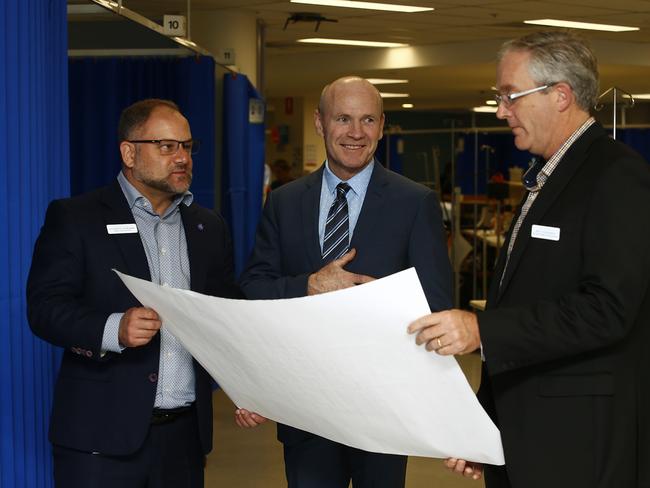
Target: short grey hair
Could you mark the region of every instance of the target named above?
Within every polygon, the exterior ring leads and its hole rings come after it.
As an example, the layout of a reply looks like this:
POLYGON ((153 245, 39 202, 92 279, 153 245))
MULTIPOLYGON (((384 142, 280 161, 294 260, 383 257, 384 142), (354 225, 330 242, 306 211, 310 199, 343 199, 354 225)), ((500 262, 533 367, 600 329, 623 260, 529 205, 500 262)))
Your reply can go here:
POLYGON ((503 44, 497 56, 498 63, 510 51, 521 51, 530 53, 530 60, 528 70, 532 79, 540 85, 563 82, 567 83, 572 89, 576 98, 577 105, 588 113, 597 102, 599 87, 599 78, 597 60, 593 51, 587 41, 580 36, 570 31, 543 31, 530 34, 520 38, 509 41, 503 44))

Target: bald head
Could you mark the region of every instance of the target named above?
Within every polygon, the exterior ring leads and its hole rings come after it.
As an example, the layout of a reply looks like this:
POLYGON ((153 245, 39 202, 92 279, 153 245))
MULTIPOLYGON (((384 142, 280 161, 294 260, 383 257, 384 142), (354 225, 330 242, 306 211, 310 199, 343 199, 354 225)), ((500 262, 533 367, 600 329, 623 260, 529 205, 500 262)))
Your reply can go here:
POLYGON ((383 114, 383 101, 377 88, 364 78, 356 76, 347 76, 338 79, 325 86, 321 93, 318 109, 321 114, 325 113, 332 105, 338 94, 352 90, 370 93, 375 97, 378 107, 378 112, 383 114))
POLYGON ((319 107, 313 116, 317 132, 324 139, 329 169, 342 180, 347 180, 357 174, 372 162, 377 145, 383 134, 384 117, 381 96, 375 87, 363 78, 350 76, 336 80, 325 87, 322 92, 319 107))

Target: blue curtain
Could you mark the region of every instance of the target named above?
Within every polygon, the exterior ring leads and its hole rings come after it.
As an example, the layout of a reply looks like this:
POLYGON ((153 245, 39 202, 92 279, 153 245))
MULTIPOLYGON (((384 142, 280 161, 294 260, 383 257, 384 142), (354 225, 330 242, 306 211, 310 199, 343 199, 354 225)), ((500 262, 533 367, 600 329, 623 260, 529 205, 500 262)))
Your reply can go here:
POLYGON ((515 167, 528 168, 528 164, 533 157, 532 153, 518 150, 514 144, 514 136, 509 133, 493 133, 487 132, 479 133, 477 138, 474 133, 463 134, 458 136, 463 138, 462 150, 456 154, 456 186, 460 186, 463 194, 486 194, 486 182, 497 173, 501 173, 506 180, 509 176, 508 167, 515 167), (475 150, 478 144, 478 163, 475 172, 475 150), (474 188, 474 174, 478 172, 477 189, 474 188))
POLYGON ((71 193, 75 195, 104 185, 114 180, 121 167, 117 136, 117 126, 121 111, 133 102, 146 98, 165 98, 176 102, 189 121, 193 137, 201 140, 201 151, 194 156, 194 176, 191 189, 197 202, 208 208, 215 208, 215 109, 215 61, 210 57, 200 57, 104 58, 73 58, 69 62, 70 110, 71 193))
POLYGON ((27 325, 25 307, 25 286, 33 245, 43 220, 46 207, 50 200, 69 195, 66 3, 59 0, 0 1, 0 16, 3 20, 2 41, 0 45, 0 181, 4 186, 0 195, 0 224, 2 231, 0 242, 0 396, 0 487, 52 487, 50 446, 47 440, 48 421, 55 375, 60 359, 60 351, 33 336, 27 325))
POLYGON ((632 129, 629 128, 625 129, 617 129, 617 140, 626 144, 638 152, 650 163, 650 129, 632 129))
POLYGON ((252 249, 257 224, 261 212, 263 185, 265 137, 263 121, 255 117, 263 103, 262 98, 252 85, 246 76, 226 74, 224 78, 224 151, 222 180, 223 196, 222 213, 231 226, 234 247, 235 273, 239 275, 252 249))

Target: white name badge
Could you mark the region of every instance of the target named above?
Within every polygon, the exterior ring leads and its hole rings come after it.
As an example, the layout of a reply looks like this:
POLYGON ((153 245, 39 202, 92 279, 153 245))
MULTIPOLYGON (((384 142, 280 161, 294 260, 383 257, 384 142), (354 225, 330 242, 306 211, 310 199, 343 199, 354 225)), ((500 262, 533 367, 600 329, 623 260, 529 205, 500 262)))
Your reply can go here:
POLYGON ((531 231, 531 237, 540 239, 556 241, 560 240, 560 227, 554 227, 538 225, 533 224, 531 231))
POLYGON ((127 224, 110 224, 106 225, 107 230, 108 234, 125 234, 138 233, 137 225, 134 223, 129 223, 127 224))

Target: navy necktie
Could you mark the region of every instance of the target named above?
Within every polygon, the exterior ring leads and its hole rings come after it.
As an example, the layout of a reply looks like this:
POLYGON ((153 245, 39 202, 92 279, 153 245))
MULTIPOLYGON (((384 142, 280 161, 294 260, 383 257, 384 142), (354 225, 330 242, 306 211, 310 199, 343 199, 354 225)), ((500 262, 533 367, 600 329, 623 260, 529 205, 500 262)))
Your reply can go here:
POLYGON ((350 188, 349 184, 341 182, 337 185, 336 192, 336 197, 329 210, 325 226, 325 231, 323 243, 322 258, 325 263, 339 258, 347 252, 349 248, 349 222, 348 207, 346 195, 350 188))

